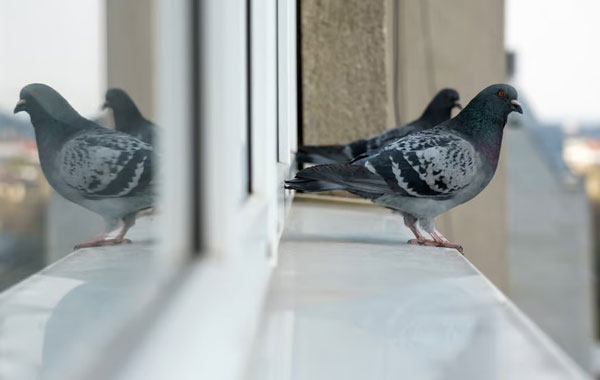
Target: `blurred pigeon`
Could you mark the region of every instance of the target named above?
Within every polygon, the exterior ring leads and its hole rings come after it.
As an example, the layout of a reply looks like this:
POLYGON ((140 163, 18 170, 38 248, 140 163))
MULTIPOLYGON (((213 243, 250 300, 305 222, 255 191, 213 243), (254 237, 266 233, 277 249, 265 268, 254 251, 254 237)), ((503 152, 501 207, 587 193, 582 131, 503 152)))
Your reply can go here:
POLYGON ((522 113, 522 109, 517 99, 517 91, 507 84, 495 84, 484 89, 455 117, 431 129, 414 133, 391 143, 371 154, 366 154, 347 164, 317 165, 298 172, 295 179, 286 181, 286 188, 307 191, 345 190, 397 211, 404 215, 404 221, 416 237, 409 243, 455 248, 462 252, 462 246, 447 241, 435 228, 434 218, 444 212, 473 198, 483 190, 493 177, 498 163, 504 126, 510 113, 514 111, 522 113), (417 222, 434 239, 429 241, 422 235, 417 226, 417 222))
POLYGON ((412 133, 431 128, 449 119, 453 108, 457 107, 461 110, 462 106, 458 103, 459 95, 457 91, 453 89, 443 89, 436 94, 429 104, 420 118, 409 123, 404 126, 397 127, 367 138, 354 141, 345 145, 309 145, 298 147, 297 160, 300 163, 313 163, 317 164, 340 163, 347 162, 358 156, 367 152, 375 150, 395 140, 412 133))
POLYGON ((105 128, 80 116, 61 95, 49 86, 42 84, 30 84, 22 89, 14 113, 26 111, 30 116, 35 132, 41 167, 50 185, 63 197, 102 216, 106 223, 106 230, 88 242, 77 245, 76 249, 86 247, 118 244, 131 242, 124 237, 130 227, 134 225, 137 212, 152 207, 153 199, 152 174, 152 146, 127 134, 105 128), (117 227, 120 219, 124 223, 120 233, 114 239, 106 239, 107 234, 117 227))
POLYGON ((134 102, 125 91, 119 88, 111 88, 106 93, 103 108, 108 108, 112 109, 116 130, 129 134, 147 143, 152 144, 156 127, 154 123, 144 118, 134 102))

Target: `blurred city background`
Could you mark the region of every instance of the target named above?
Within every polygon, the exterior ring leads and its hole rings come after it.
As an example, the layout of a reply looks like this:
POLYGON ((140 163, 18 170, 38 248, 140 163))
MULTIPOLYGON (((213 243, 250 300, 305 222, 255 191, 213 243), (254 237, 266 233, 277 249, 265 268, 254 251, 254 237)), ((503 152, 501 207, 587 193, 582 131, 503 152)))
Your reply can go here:
MULTIPOLYGON (((600 52, 594 48, 600 29, 597 19, 600 3, 592 0, 466 1, 397 1, 379 9, 365 1, 325 2, 306 0, 301 3, 303 131, 303 143, 340 143, 416 118, 432 94, 442 87, 454 87, 460 92, 463 105, 488 83, 509 80, 519 91, 525 110, 523 117, 510 117, 503 150, 504 165, 488 190, 475 201, 442 217, 439 223, 450 239, 465 242, 467 257, 582 366, 591 372, 598 370, 594 356, 600 299, 595 279, 600 271, 600 108, 597 89, 600 85, 600 52), (378 44, 370 21, 379 26, 390 17, 397 30, 385 29, 385 43, 378 44), (387 93, 395 100, 390 108, 387 93), (338 25, 355 25, 351 30, 338 25)), ((153 69, 149 63, 141 73, 135 66, 150 54, 144 50, 150 36, 134 32, 144 28, 152 12, 126 12, 140 7, 120 5, 115 1, 36 0, 0 1, 0 51, 5 52, 0 60, 0 187, 0 291, 70 252, 72 244, 95 233, 99 224, 79 226, 65 238, 65 221, 84 212, 54 196, 39 168, 33 131, 27 116, 11 114, 21 87, 32 82, 44 82, 58 89, 85 117, 103 118, 100 108, 106 88, 114 84, 127 88, 147 115, 152 116, 152 84, 142 80, 153 69), (120 36, 116 31, 126 23, 131 31, 120 36), (66 16, 76 24, 54 22, 66 16)), ((140 8, 151 9, 144 0, 140 8)))

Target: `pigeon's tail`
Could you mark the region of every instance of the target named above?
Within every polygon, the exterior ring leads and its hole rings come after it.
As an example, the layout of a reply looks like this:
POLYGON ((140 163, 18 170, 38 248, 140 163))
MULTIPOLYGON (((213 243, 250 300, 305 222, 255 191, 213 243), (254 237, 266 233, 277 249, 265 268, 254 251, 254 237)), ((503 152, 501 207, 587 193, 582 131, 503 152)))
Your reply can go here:
POLYGON ((338 184, 326 182, 326 181, 317 180, 300 178, 293 178, 295 179, 285 181, 285 188, 290 189, 303 191, 310 192, 319 192, 337 190, 342 190, 345 188, 338 184))
POLYGON ((367 140, 359 140, 346 145, 306 145, 298 148, 297 159, 299 163, 327 164, 344 163, 349 161, 354 157, 365 152, 367 148, 367 140))
POLYGON ((298 172, 295 179, 286 181, 286 187, 290 189, 302 190, 312 192, 318 191, 345 190, 370 199, 374 198, 390 191, 390 189, 381 177, 371 172, 362 165, 342 164, 331 164, 327 165, 320 165, 309 167, 298 172))
POLYGON ((298 162, 301 163, 328 164, 345 162, 351 159, 345 152, 345 145, 328 145, 316 146, 307 145, 299 147, 296 157, 298 162))

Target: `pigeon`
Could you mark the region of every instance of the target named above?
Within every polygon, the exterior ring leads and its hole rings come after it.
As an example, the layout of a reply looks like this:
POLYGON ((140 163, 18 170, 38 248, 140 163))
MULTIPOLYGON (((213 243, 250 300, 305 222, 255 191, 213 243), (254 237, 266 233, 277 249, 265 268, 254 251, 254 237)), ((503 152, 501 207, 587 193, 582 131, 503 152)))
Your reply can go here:
POLYGON ((463 109, 459 102, 459 95, 457 91, 453 89, 443 89, 437 93, 428 105, 421 117, 403 126, 397 127, 372 136, 365 139, 356 140, 345 145, 308 145, 299 147, 297 155, 297 162, 302 163, 326 164, 347 162, 358 156, 367 152, 375 150, 395 140, 412 133, 431 128, 449 119, 453 108, 463 109))
POLYGON ((154 123, 144 118, 134 102, 126 92, 119 88, 111 88, 106 93, 103 108, 108 108, 112 109, 115 123, 116 130, 129 134, 147 143, 152 144, 156 128, 154 123))
POLYGON ((102 216, 106 224, 106 229, 90 241, 77 245, 75 249, 96 246, 112 245, 132 242, 124 237, 128 230, 134 225, 137 212, 152 207, 154 195, 153 187, 152 162, 153 150, 152 146, 128 134, 105 128, 83 117, 56 91, 47 85, 35 83, 25 86, 20 93, 20 98, 13 113, 24 111, 29 114, 34 128, 37 146, 42 170, 50 185, 63 197, 102 216), (117 228, 120 219, 124 226, 115 238, 107 239, 107 234, 117 228))
POLYGON ((434 222, 435 217, 473 198, 486 187, 494 175, 498 164, 504 127, 510 112, 523 113, 516 90, 508 84, 495 84, 484 89, 455 117, 433 128, 414 133, 399 139, 370 154, 365 154, 348 163, 317 165, 299 171, 294 179, 286 181, 286 188, 311 192, 335 190, 344 190, 370 200, 377 204, 399 212, 403 215, 405 224, 416 237, 408 243, 454 248, 462 252, 462 246, 450 242, 436 230, 434 222), (427 240, 419 229, 416 223, 433 238, 427 240))

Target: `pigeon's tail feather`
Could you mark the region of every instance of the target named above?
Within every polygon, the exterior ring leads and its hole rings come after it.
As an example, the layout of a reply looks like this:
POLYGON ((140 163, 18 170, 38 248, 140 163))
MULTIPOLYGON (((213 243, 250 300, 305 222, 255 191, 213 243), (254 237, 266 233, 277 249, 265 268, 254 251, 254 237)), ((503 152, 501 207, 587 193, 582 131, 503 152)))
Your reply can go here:
POLYGON ((286 189, 290 189, 303 191, 310 192, 319 192, 337 190, 344 190, 344 187, 338 184, 328 182, 319 180, 305 179, 300 178, 296 178, 291 180, 286 181, 285 184, 286 189))
POLYGON ((361 165, 341 164, 332 164, 328 165, 319 165, 307 168, 298 172, 295 180, 309 180, 321 182, 327 184, 328 190, 346 190, 354 193, 354 191, 368 193, 374 196, 390 192, 391 190, 383 178, 378 175, 371 172, 365 167, 361 165), (334 189, 334 185, 337 185, 334 189))
POLYGON ((345 152, 346 145, 322 145, 316 146, 307 145, 299 147, 296 157, 299 163, 329 164, 336 163, 345 162, 351 159, 345 152))
POLYGON ((348 162, 358 155, 365 153, 368 147, 368 143, 367 140, 362 139, 350 143, 346 145, 307 145, 299 147, 297 155, 297 161, 300 163, 329 164, 344 163, 348 162))

